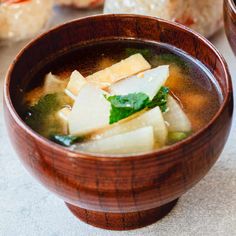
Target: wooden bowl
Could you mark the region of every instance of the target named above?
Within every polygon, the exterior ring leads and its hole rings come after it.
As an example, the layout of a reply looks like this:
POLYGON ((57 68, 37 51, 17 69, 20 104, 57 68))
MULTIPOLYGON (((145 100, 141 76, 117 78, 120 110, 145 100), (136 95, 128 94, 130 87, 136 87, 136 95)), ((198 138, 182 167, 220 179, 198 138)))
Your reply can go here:
POLYGON ((6 123, 12 143, 24 165, 41 183, 64 200, 69 209, 80 219, 87 223, 98 227, 115 230, 127 230, 145 226, 155 222, 167 214, 175 205, 179 197, 196 184, 209 170, 217 160, 225 144, 230 130, 233 110, 233 101, 231 80, 226 63, 220 54, 206 39, 183 26, 155 18, 135 15, 98 15, 77 20, 58 27, 39 37, 24 48, 16 58, 10 67, 6 79, 4 89, 4 103, 6 123), (19 103, 22 99, 22 92, 29 83, 31 74, 43 67, 56 56, 64 54, 89 42, 98 42, 102 40, 119 40, 122 39, 138 39, 144 41, 165 42, 183 50, 202 62, 214 75, 219 84, 223 97, 223 102, 214 118, 200 131, 183 141, 162 150, 154 151, 144 155, 131 155, 124 158, 102 155, 98 156, 74 152, 53 143, 37 134, 27 126, 18 114, 19 103))
POLYGON ((224 15, 225 31, 228 38, 230 44, 236 56, 236 0, 224 0, 224 15))

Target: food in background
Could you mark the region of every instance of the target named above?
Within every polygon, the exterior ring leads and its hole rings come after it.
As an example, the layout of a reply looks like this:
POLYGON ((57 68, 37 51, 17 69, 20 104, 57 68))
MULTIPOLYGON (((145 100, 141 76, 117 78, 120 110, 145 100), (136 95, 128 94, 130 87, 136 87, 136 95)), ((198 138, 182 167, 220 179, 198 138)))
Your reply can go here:
POLYGON ((101 6, 103 4, 104 0, 56 0, 57 3, 65 5, 72 6, 79 8, 93 8, 101 6))
POLYGON ((197 31, 207 37, 209 37, 222 27, 223 23, 223 12, 222 14, 223 6, 223 0, 165 0, 161 1, 153 0, 106 0, 105 3, 104 13, 134 13, 138 14, 149 15, 161 18, 174 21, 185 25, 197 31))
POLYGON ((52 8, 53 2, 52 0, 0 0, 0 40, 8 40, 17 41, 31 37, 38 33, 45 25, 51 15, 52 8))

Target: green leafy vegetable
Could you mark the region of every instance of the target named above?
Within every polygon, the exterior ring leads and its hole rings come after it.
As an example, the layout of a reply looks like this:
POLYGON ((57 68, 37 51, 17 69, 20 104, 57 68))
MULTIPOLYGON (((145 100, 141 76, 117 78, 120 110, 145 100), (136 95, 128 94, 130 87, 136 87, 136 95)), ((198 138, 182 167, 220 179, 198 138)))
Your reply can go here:
POLYGON ((53 135, 50 137, 50 141, 51 140, 54 142, 64 146, 68 147, 76 143, 82 142, 84 139, 84 138, 80 136, 64 135, 53 135))
POLYGON ((141 93, 134 93, 126 95, 118 95, 107 97, 106 98, 111 104, 110 120, 110 124, 112 124, 118 122, 118 121, 128 117, 133 114, 147 107, 148 108, 153 108, 157 106, 159 106, 162 112, 165 112, 167 109, 167 100, 169 92, 169 89, 166 87, 161 87, 161 88, 151 102, 147 94, 141 93))
POLYGON ((151 63, 154 66, 159 66, 165 64, 175 64, 180 67, 184 70, 188 70, 189 68, 189 67, 188 63, 187 63, 178 56, 173 54, 167 54, 169 53, 165 54, 157 55, 152 58, 151 63))
POLYGON ((56 93, 52 94, 49 94, 42 97, 40 99, 37 104, 31 107, 29 107, 26 113, 25 121, 29 126, 40 134, 48 138, 50 134, 55 133, 64 133, 63 126, 62 122, 58 116, 56 115, 59 110, 66 105, 70 104, 71 102, 70 98, 63 93, 56 93))
POLYGON ((37 118, 45 115, 52 112, 59 104, 58 103, 58 99, 57 94, 49 94, 41 98, 40 99, 37 104, 29 108, 29 111, 34 114, 38 113, 37 114, 37 118))
POLYGON ((181 141, 185 139, 189 136, 189 133, 183 132, 171 132, 168 134, 168 138, 170 143, 171 144, 181 141))
POLYGON ((106 97, 108 98, 107 99, 111 104, 110 120, 110 124, 112 124, 133 114, 141 110, 146 107, 149 102, 149 98, 146 94, 142 93, 133 93, 131 94, 126 95, 120 96, 122 95, 106 97))
POLYGON ((138 53, 142 54, 144 58, 145 57, 147 59, 152 57, 152 51, 149 49, 143 49, 131 48, 127 48, 126 50, 126 54, 127 56, 131 56, 138 53))
POLYGON ((167 109, 167 100, 169 92, 169 88, 162 86, 158 93, 156 95, 151 102, 150 101, 147 105, 148 108, 155 108, 153 107, 159 106, 162 112, 165 112, 167 109))

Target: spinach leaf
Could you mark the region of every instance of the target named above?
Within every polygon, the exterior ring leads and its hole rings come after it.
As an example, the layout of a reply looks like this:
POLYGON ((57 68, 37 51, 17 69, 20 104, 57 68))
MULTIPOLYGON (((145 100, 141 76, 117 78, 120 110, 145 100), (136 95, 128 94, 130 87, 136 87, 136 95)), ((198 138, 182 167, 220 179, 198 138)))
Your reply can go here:
POLYGON ((29 108, 29 111, 34 114, 37 114, 37 118, 45 115, 46 114, 51 113, 58 105, 58 101, 57 94, 48 94, 47 96, 41 97, 37 104, 29 108))
POLYGON ((130 48, 126 48, 126 54, 127 56, 131 56, 138 53, 142 54, 144 58, 148 59, 152 57, 152 51, 149 49, 144 49, 130 48))
POLYGON ((167 101, 169 92, 169 88, 167 87, 162 86, 158 93, 156 95, 153 99, 153 100, 148 103, 147 106, 149 108, 153 108, 157 106, 159 106, 162 112, 165 112, 167 109, 167 101))
POLYGON ((66 135, 51 135, 50 140, 54 142, 63 146, 69 147, 70 146, 76 143, 82 142, 84 139, 84 138, 80 136, 66 135))
POLYGON ((157 106, 159 106, 162 112, 165 112, 167 109, 167 100, 169 92, 169 88, 163 86, 158 92, 151 102, 147 94, 141 93, 134 93, 126 95, 118 95, 107 97, 105 98, 111 103, 110 120, 110 124, 112 124, 118 122, 118 121, 128 117, 133 114, 147 107, 148 108, 153 108, 157 106))
POLYGON ((62 121, 58 117, 56 114, 62 107, 71 103, 70 98, 63 93, 55 93, 53 94, 49 94, 44 96, 40 98, 37 104, 27 109, 25 117, 25 121, 29 126, 40 134, 48 138, 51 133, 64 133, 62 121))
POLYGON ((149 102, 149 98, 146 94, 142 93, 131 93, 133 94, 123 95, 118 95, 107 97, 107 100, 111 103, 110 120, 110 124, 112 124, 129 116, 141 110, 146 107, 149 102))
POLYGON ((157 55, 152 58, 151 63, 152 64, 155 66, 157 66, 165 64, 175 64, 184 70, 187 71, 189 70, 189 66, 188 63, 181 59, 182 58, 178 56, 173 54, 167 53, 165 54, 163 54, 157 55))

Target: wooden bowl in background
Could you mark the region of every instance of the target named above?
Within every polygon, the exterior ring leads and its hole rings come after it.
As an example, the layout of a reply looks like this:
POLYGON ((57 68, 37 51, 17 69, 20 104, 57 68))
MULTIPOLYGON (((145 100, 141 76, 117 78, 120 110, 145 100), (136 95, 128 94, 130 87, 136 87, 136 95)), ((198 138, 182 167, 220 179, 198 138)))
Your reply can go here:
POLYGON ((225 31, 229 42, 236 56, 236 0, 224 0, 224 15, 225 31))
POLYGON ((180 25, 155 18, 135 15, 101 15, 80 19, 60 26, 39 37, 24 48, 16 58, 10 67, 6 79, 4 89, 4 103, 6 123, 12 143, 24 165, 41 183, 64 200, 71 211, 79 218, 89 224, 103 228, 117 230, 123 230, 132 229, 148 225, 158 220, 167 214, 174 206, 181 195, 187 191, 203 178, 219 157, 226 142, 230 130, 233 110, 233 100, 231 79, 225 61, 211 43, 201 36, 180 25), (214 118, 201 130, 187 139, 174 145, 159 151, 154 151, 144 155, 131 155, 124 158, 103 155, 97 156, 73 152, 54 143, 42 137, 29 128, 19 116, 17 107, 22 97, 22 92, 29 83, 31 73, 40 69, 59 55, 65 54, 87 42, 98 42, 102 40, 116 40, 119 39, 134 39, 167 43, 183 50, 202 62, 214 75, 219 84, 223 97, 223 102, 214 118))

